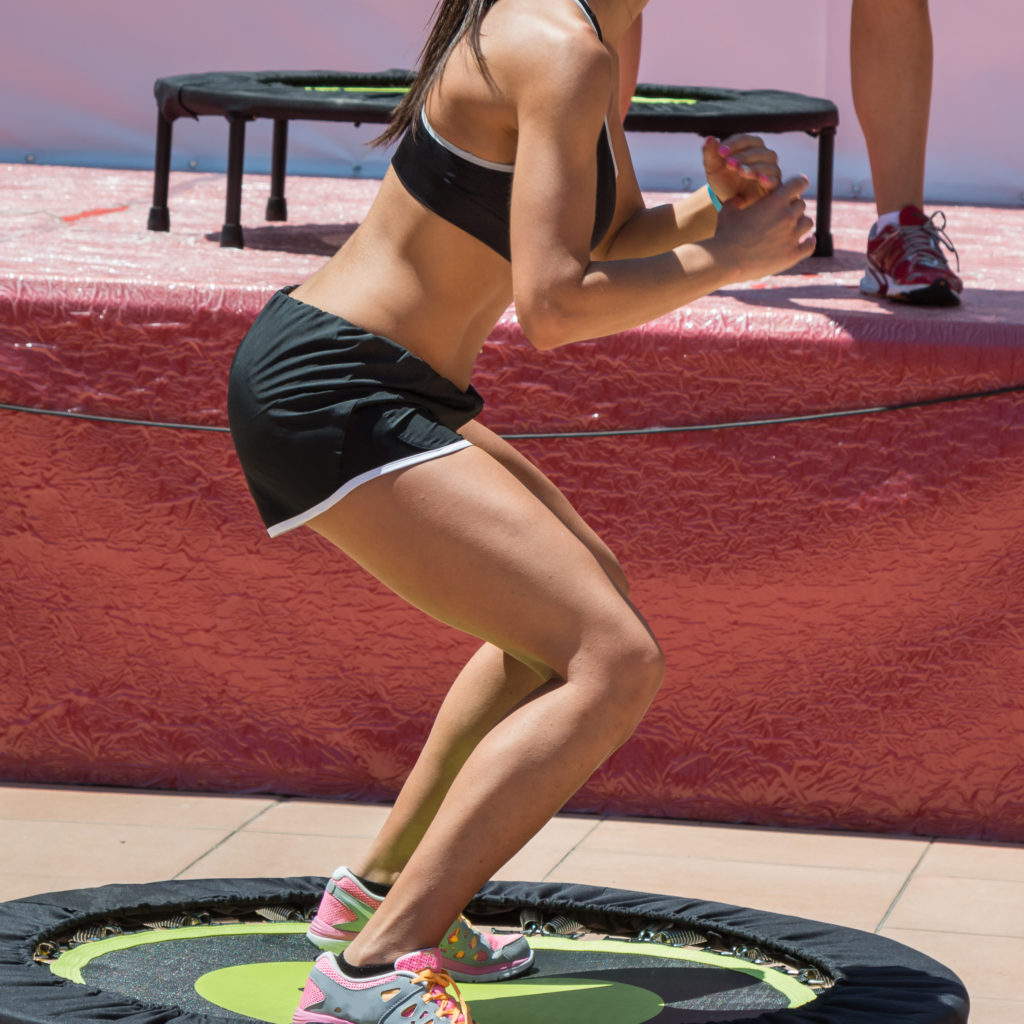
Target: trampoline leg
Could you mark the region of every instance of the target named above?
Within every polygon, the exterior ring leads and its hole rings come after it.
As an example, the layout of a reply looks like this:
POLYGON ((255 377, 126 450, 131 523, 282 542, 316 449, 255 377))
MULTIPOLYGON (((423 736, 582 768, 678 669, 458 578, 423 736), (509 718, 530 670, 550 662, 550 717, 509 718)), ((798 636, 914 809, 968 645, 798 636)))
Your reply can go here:
POLYGON ((831 228, 835 127, 821 129, 819 137, 818 172, 817 177, 816 234, 816 244, 813 256, 818 257, 832 257, 834 250, 831 228))
POLYGON ((267 202, 265 217, 266 221, 287 221, 287 206, 284 193, 287 155, 288 123, 287 119, 274 119, 270 196, 267 202))
POLYGON ((158 118, 154 172, 153 202, 149 214, 147 228, 152 231, 169 231, 170 225, 168 202, 169 180, 171 153, 172 131, 173 122, 164 117, 163 112, 158 112, 158 118))
POLYGON ((246 119, 242 116, 229 116, 229 145, 227 175, 227 191, 225 220, 221 230, 220 247, 244 248, 244 241, 240 222, 241 216, 242 181, 243 174, 246 119))

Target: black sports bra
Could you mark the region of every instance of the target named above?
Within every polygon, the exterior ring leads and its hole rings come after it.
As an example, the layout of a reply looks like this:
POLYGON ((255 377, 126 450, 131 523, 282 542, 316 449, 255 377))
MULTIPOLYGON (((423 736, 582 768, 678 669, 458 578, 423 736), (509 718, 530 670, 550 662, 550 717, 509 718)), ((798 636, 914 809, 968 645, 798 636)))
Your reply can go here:
MULTIPOLYGON (((434 131, 423 109, 416 131, 412 126, 406 132, 393 155, 392 166, 406 190, 429 210, 483 242, 507 260, 511 259, 510 238, 510 210, 514 165, 487 161, 453 145, 434 131)), ((597 197, 591 249, 602 240, 610 227, 615 208, 617 172, 606 120, 597 145, 597 197)), ((591 22, 599 38, 603 38, 597 19, 585 0, 574 0, 591 22)))

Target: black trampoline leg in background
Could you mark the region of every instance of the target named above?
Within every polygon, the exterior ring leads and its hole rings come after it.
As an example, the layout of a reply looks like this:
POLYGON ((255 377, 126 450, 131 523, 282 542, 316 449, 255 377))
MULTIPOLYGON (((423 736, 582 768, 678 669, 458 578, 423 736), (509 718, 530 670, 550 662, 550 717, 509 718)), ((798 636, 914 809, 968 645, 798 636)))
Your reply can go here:
POLYGON ((170 225, 168 202, 169 179, 171 155, 172 129, 173 123, 165 118, 162 113, 158 113, 154 175, 153 201, 149 214, 147 228, 152 231, 169 231, 170 225))
POLYGON ((245 140, 246 117, 242 116, 229 116, 229 146, 227 172, 227 193, 225 219, 220 235, 220 247, 244 248, 244 244, 241 223, 241 206, 245 140))
POLYGON ((818 257, 831 257, 834 253, 831 224, 834 159, 834 146, 836 130, 833 126, 820 130, 819 141, 817 183, 816 226, 816 244, 813 256, 818 257))
POLYGON ((287 119, 275 119, 273 131, 271 178, 271 187, 264 218, 268 221, 287 221, 287 205, 284 193, 287 157, 288 123, 287 119))

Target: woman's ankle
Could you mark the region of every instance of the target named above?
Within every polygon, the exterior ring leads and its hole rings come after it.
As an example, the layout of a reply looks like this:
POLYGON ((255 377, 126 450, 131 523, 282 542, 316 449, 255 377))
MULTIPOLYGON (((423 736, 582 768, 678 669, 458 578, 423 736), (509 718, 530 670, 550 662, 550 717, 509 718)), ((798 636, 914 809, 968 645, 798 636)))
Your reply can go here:
POLYGON ((360 882, 376 888, 390 889, 398 879, 401 869, 391 869, 374 860, 358 861, 353 865, 349 869, 360 882))

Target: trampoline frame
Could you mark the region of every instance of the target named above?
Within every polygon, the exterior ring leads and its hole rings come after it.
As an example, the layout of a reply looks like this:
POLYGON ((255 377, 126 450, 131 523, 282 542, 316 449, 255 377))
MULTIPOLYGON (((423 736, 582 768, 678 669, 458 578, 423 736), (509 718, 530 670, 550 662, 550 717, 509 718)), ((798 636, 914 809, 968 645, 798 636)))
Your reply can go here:
MULTIPOLYGON (((153 86, 158 108, 153 198, 148 221, 150 231, 170 230, 168 195, 174 121, 181 117, 224 116, 229 125, 225 219, 220 232, 221 247, 244 248, 241 213, 246 122, 261 118, 273 119, 271 187, 265 213, 266 221, 287 221, 285 190, 289 120, 309 120, 385 124, 414 76, 409 70, 395 69, 376 73, 318 71, 216 72, 159 78, 153 86)), ((831 221, 835 133, 838 125, 838 109, 828 100, 775 90, 738 90, 640 84, 623 125, 629 132, 686 132, 722 137, 741 132, 777 133, 800 130, 818 139, 816 230, 815 256, 833 256, 831 221), (698 104, 688 105, 677 101, 696 97, 698 104)))
MULTIPOLYGON (((480 923, 519 926, 519 913, 526 907, 547 918, 567 917, 596 932, 637 934, 650 928, 686 928, 809 963, 834 981, 808 1004, 742 1018, 745 1024, 854 1024, 867 1020, 884 1020, 892 1024, 967 1024, 969 1003, 964 986, 952 971, 924 955, 891 940, 858 930, 718 903, 589 886, 554 883, 491 882, 482 889, 466 911, 480 923)), ((267 905, 315 906, 322 893, 326 878, 305 877, 280 879, 186 880, 138 885, 115 885, 35 896, 0 905, 0 1024, 92 1024, 99 1020, 137 1024, 238 1024, 229 1017, 183 1012, 174 1007, 146 1005, 116 993, 102 991, 62 979, 35 957, 40 944, 81 927, 103 922, 122 913, 164 915, 202 911, 250 910, 267 905)))

